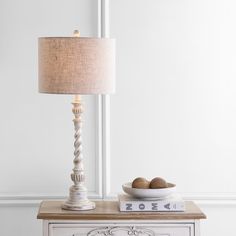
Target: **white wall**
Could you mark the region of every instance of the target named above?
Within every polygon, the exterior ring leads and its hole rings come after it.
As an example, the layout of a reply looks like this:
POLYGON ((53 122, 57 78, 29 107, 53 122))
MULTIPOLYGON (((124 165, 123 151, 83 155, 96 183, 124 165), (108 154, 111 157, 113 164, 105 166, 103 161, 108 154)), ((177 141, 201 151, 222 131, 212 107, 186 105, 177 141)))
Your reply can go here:
POLYGON ((203 0, 197 1, 151 0, 147 1, 143 0, 110 0, 110 20, 111 36, 117 38, 117 93, 111 99, 111 145, 110 172, 110 196, 121 190, 121 184, 138 176, 143 176, 150 179, 156 176, 162 176, 171 182, 176 183, 179 191, 186 199, 198 200, 209 219, 203 223, 202 235, 213 235, 217 236, 231 234, 234 230, 229 226, 229 220, 233 225, 233 217, 236 210, 235 160, 236 152, 236 104, 235 82, 236 73, 235 69, 236 59, 235 28, 236 16, 234 10, 236 6, 234 1, 223 1, 203 0))
MULTIPOLYGON (((37 38, 41 36, 71 36, 74 29, 79 29, 82 36, 97 36, 97 2, 93 0, 79 0, 73 1, 59 0, 24 0, 20 1, 6 0, 0 0, 0 7, 0 86, 1 90, 0 98, 0 206, 0 235, 8 236, 19 235, 41 235, 41 222, 36 220, 38 199, 47 198, 62 198, 67 196, 69 187, 72 183, 70 179, 70 174, 73 167, 73 139, 74 129, 72 120, 73 116, 71 109, 72 96, 39 94, 37 86, 37 38)), ((97 164, 97 117, 96 113, 97 99, 93 97, 85 97, 84 130, 83 134, 84 148, 84 156, 87 178, 87 185, 91 196, 95 197, 99 195, 98 173, 97 164)))
MULTIPOLYGON (((82 35, 97 35, 96 5, 90 1, 72 1, 69 5, 67 1, 32 1, 24 0, 19 2, 4 0, 0 4, 1 25, 0 52, 0 75, 1 79, 0 84, 2 90, 0 96, 1 115, 0 132, 1 145, 0 154, 4 159, 0 167, 0 197, 4 195, 8 196, 17 194, 22 195, 64 195, 68 190, 64 187, 70 185, 69 173, 73 165, 73 115, 71 111, 72 96, 56 95, 46 95, 37 93, 37 38, 41 36, 72 35, 75 28, 80 28, 82 35), (5 179, 9 179, 6 185, 5 179)), ((95 159, 96 155, 95 140, 95 117, 93 113, 95 108, 95 98, 86 98, 84 124, 84 148, 85 153, 87 169, 89 175, 95 173, 95 159)), ((88 186, 91 191, 95 191, 95 182, 88 178, 88 186)))
MULTIPOLYGON (((234 25, 236 18, 234 14, 235 3, 228 0, 224 1, 202 0, 198 1, 110 0, 110 34, 117 39, 117 93, 111 97, 111 155, 105 160, 107 177, 104 181, 105 197, 111 197, 121 190, 121 184, 141 175, 150 178, 157 175, 176 183, 180 192, 188 199, 196 200, 208 216, 208 220, 202 222, 202 235, 232 235, 236 205, 236 187, 234 182, 235 130, 235 72, 234 68, 236 51, 234 25)), ((41 36, 70 35, 78 26, 83 35, 97 36, 97 1, 91 0, 66 1, 62 0, 20 1, 0 0, 0 27, 1 31, 0 44, 0 111, 0 235, 12 236, 41 235, 41 222, 36 219, 38 200, 45 198, 62 198, 66 196, 71 183, 69 176, 72 167, 73 151, 73 127, 70 101, 71 96, 42 95, 37 93, 37 37, 41 36)), ((98 182, 101 176, 98 160, 97 145, 97 98, 85 98, 84 131, 84 152, 87 175, 87 183, 91 197, 100 197, 101 188, 98 182)))

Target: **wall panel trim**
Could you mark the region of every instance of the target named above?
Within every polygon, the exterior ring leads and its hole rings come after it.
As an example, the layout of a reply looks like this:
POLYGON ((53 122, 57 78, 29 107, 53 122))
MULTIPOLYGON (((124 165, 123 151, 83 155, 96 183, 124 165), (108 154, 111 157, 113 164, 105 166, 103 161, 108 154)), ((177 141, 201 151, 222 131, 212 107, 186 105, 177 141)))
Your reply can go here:
MULTIPOLYGON (((12 207, 17 206, 22 207, 27 206, 31 207, 35 207, 39 206, 40 202, 44 200, 63 200, 67 197, 65 196, 57 195, 13 195, 3 196, 4 195, 0 196, 0 207, 12 207)), ((185 200, 193 201, 195 202, 200 206, 212 206, 216 207, 223 206, 231 206, 236 207, 236 193, 228 194, 219 193, 211 194, 198 194, 196 195, 188 193, 184 194, 184 192, 182 195, 185 200)), ((90 198, 93 199, 97 200, 101 200, 99 195, 94 194, 90 193, 90 198)), ((116 200, 116 194, 112 195, 114 196, 110 195, 107 199, 112 200, 116 200)))
MULTIPOLYGON (((100 95, 100 100, 101 126, 101 130, 102 136, 101 134, 102 162, 102 198, 106 198, 106 197, 110 191, 110 96, 108 95, 100 95)), ((100 30, 99 29, 100 35, 100 37, 104 38, 109 37, 109 0, 98 0, 98 23, 100 30)))
MULTIPOLYGON (((117 197, 117 193, 112 193, 110 190, 110 184, 111 179, 110 174, 110 161, 111 163, 110 156, 110 101, 109 99, 106 101, 103 100, 102 107, 102 113, 104 118, 102 123, 103 127, 103 133, 102 137, 103 149, 106 149, 105 155, 103 151, 103 160, 102 158, 103 166, 103 198, 108 199, 114 199, 117 197)), ((206 193, 182 193, 181 194, 185 200, 189 200, 194 201, 200 205, 206 205, 223 206, 230 205, 236 206, 236 193, 227 193, 223 192, 211 193, 206 193)), ((101 29, 101 37, 109 37, 109 30, 110 24, 109 13, 109 0, 99 0, 101 7, 100 11, 101 15, 98 19, 100 23, 101 29)))
MULTIPOLYGON (((102 155, 103 157, 102 148, 102 125, 101 121, 102 107, 101 95, 97 95, 95 98, 95 107, 94 111, 95 115, 95 155, 94 157, 95 165, 94 182, 95 186, 92 190, 88 192, 88 197, 94 199, 94 198, 98 199, 102 199, 102 185, 103 187, 102 180, 103 182, 102 175, 102 155)), ((51 194, 47 193, 41 193, 43 194, 25 192, 18 194, 19 193, 3 192, 5 193, 0 192, 0 205, 10 204, 16 203, 23 204, 30 204, 33 202, 41 201, 47 199, 66 199, 68 196, 61 194, 55 193, 51 194)), ((98 18, 101 17, 101 13, 99 11, 101 8, 101 0, 96 0, 98 1, 94 1, 94 7, 98 9, 97 16, 98 18)), ((98 20, 97 29, 93 30, 97 32, 97 37, 100 37, 101 25, 98 20)), ((70 186, 68 184, 68 192, 70 186)), ((71 175, 68 173, 68 177, 71 175)))

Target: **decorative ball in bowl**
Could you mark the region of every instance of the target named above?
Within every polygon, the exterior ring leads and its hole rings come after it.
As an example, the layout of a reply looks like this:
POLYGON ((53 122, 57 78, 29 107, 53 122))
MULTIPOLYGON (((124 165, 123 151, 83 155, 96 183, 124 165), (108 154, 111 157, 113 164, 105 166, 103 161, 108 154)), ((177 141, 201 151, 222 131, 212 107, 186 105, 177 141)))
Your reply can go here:
POLYGON ((144 199, 150 199, 148 200, 157 199, 162 199, 167 197, 172 194, 176 191, 176 187, 175 184, 170 183, 166 182, 163 178, 157 177, 155 178, 151 181, 149 181, 144 178, 138 177, 140 178, 136 178, 133 182, 129 182, 122 185, 124 192, 134 197, 144 199))

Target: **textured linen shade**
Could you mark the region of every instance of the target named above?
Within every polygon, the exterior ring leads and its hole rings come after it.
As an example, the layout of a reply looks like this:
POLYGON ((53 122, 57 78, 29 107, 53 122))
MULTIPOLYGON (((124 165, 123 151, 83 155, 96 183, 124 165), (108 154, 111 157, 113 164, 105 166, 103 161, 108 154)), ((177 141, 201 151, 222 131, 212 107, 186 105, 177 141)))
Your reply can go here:
POLYGON ((113 93, 115 89, 115 39, 97 38, 71 37, 45 37, 43 38, 39 38, 38 58, 39 68, 39 92, 43 93, 62 94, 104 94, 113 93))

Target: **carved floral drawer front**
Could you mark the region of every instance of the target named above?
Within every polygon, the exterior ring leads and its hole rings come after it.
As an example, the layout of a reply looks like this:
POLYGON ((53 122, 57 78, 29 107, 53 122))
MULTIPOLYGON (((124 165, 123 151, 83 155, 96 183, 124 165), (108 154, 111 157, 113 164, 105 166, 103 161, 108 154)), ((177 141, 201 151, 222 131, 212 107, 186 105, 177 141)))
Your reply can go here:
POLYGON ((89 225, 68 224, 51 224, 49 228, 49 236, 194 236, 193 229, 193 224, 169 224, 147 225, 108 225, 109 226, 101 225, 94 225, 90 227, 89 225))

